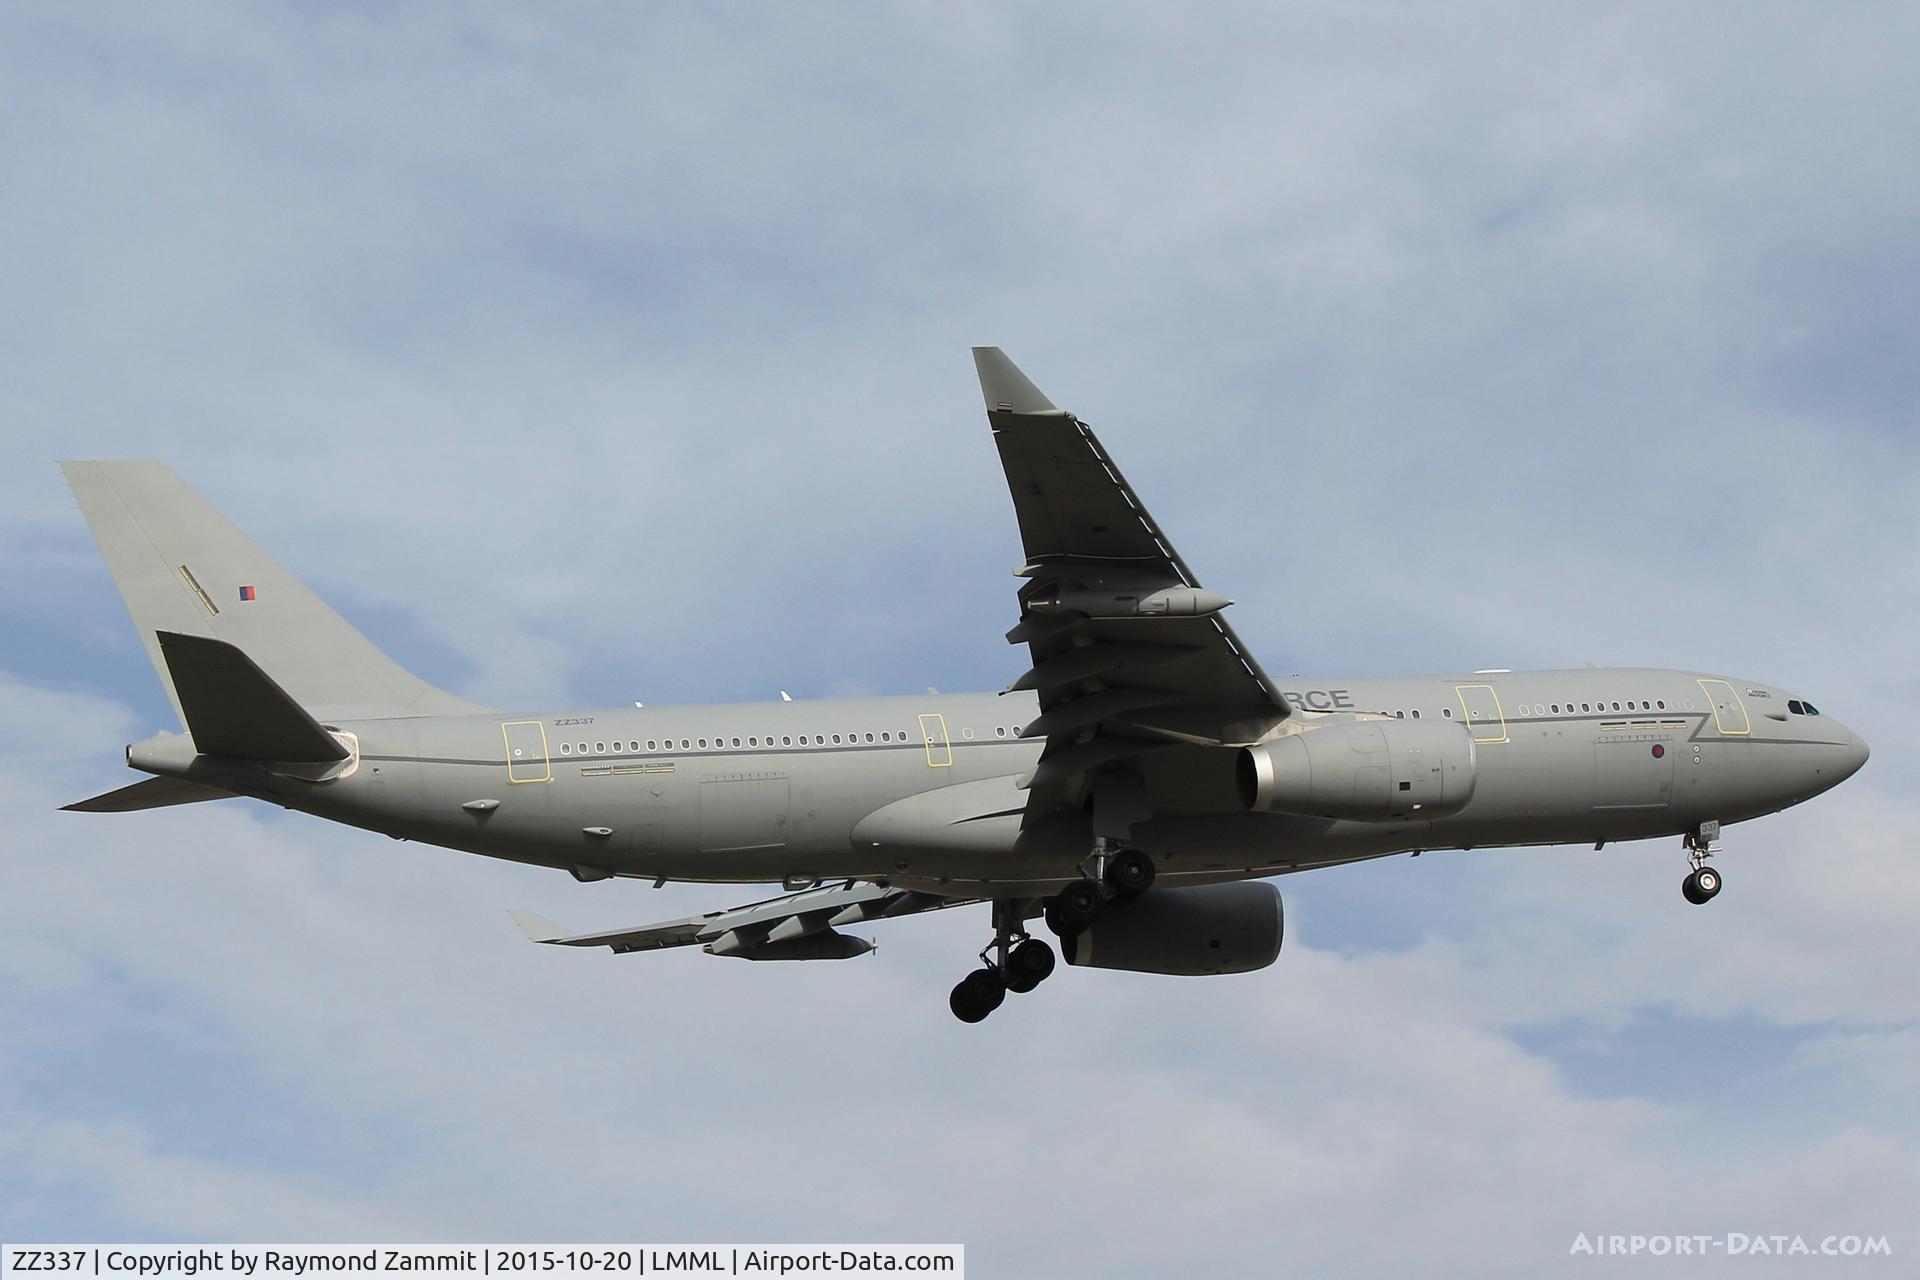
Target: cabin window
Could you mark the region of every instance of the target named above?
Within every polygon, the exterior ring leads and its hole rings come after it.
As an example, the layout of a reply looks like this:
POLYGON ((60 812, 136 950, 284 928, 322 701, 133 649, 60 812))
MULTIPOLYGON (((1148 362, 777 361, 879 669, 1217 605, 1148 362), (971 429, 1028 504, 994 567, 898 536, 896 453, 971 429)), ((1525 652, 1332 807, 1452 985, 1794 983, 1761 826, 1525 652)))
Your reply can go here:
POLYGON ((1412 718, 1416 719, 1420 718, 1421 713, 1418 709, 1414 709, 1411 713, 1412 718))
POLYGON ((707 740, 704 738, 697 739, 699 748, 704 750, 707 746, 707 740))
POLYGON ((560 744, 560 750, 562 755, 568 755, 572 754, 572 750, 571 745, 564 742, 560 744))
POLYGON ((1656 705, 1659 709, 1663 710, 1666 708, 1666 704, 1663 700, 1659 700, 1656 705))
POLYGON ((997 737, 1004 738, 1007 732, 1005 726, 997 726, 995 731, 997 737))
POLYGON ((1451 708, 1443 708, 1443 716, 1447 718, 1451 718, 1451 708))
POLYGON ((840 734, 837 733, 832 736, 832 742, 837 745, 841 743, 842 739, 840 734))

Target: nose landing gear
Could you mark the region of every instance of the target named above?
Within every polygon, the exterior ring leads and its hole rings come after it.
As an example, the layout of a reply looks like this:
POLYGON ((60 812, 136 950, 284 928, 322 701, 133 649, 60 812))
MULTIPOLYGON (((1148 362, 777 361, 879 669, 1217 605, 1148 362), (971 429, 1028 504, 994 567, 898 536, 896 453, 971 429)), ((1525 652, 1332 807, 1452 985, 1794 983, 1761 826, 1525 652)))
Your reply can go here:
POLYGON ((1716 870, 1706 865, 1706 860, 1719 851, 1717 840, 1721 824, 1717 821, 1702 824, 1699 828, 1684 835, 1683 840, 1692 869, 1682 882, 1682 893, 1687 901, 1695 905, 1702 905, 1717 895, 1722 888, 1722 878, 1716 870))

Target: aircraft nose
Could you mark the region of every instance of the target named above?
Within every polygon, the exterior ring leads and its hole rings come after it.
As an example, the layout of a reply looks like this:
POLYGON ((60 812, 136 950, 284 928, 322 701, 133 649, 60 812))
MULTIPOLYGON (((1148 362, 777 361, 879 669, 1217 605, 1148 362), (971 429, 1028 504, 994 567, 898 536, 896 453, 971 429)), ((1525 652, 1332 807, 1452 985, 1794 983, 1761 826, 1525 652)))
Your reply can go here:
POLYGON ((1864 766, 1870 755, 1870 747, 1856 731, 1847 729, 1849 752, 1843 778, 1851 776, 1864 766))

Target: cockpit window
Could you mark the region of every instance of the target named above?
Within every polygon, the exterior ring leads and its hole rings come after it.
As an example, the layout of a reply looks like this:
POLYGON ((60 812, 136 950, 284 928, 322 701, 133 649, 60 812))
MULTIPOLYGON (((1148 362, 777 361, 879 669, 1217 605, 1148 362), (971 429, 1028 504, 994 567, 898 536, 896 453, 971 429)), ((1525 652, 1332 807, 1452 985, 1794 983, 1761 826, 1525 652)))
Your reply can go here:
POLYGON ((1807 715, 1812 716, 1817 716, 1822 713, 1810 702, 1803 702, 1803 706, 1807 715))
POLYGON ((1796 715, 1805 714, 1803 704, 1798 700, 1789 700, 1787 705, 1790 713, 1796 715))

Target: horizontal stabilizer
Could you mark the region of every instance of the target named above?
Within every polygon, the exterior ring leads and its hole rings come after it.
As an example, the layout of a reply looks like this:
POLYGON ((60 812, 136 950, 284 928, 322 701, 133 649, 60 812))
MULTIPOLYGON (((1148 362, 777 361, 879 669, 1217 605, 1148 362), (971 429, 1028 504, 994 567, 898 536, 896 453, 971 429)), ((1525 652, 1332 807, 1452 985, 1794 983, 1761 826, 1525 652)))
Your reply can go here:
POLYGON ((179 779, 156 777, 61 807, 65 811, 104 813, 130 812, 233 797, 234 793, 202 784, 179 779))
POLYGON ((194 745, 202 754, 268 762, 332 762, 346 759, 350 752, 237 647, 221 640, 162 631, 156 635, 194 745))

